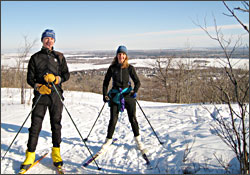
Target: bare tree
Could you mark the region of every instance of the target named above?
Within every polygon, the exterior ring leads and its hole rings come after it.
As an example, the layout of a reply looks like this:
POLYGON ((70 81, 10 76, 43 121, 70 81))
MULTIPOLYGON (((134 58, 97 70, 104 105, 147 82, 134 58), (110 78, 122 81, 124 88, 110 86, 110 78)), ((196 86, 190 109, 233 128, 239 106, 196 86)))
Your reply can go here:
POLYGON ((26 35, 23 36, 24 40, 24 44, 23 48, 19 48, 17 60, 17 75, 19 75, 19 78, 21 86, 21 104, 25 104, 25 96, 26 80, 25 70, 24 63, 25 65, 25 60, 29 54, 30 52, 30 51, 36 43, 37 41, 37 39, 34 39, 32 42, 28 40, 28 36, 26 35))
POLYGON ((168 84, 167 86, 168 82, 167 84, 167 77, 168 79, 167 75, 169 72, 172 62, 173 58, 168 58, 164 61, 163 62, 160 58, 156 60, 156 65, 159 71, 159 75, 155 77, 160 80, 165 88, 167 88, 168 84), (165 64, 165 68, 163 68, 162 64, 165 64))
POLYGON ((170 69, 172 65, 173 58, 171 57, 163 61, 159 58, 156 60, 156 67, 158 70, 158 74, 155 76, 158 81, 162 84, 166 91, 166 96, 169 101, 171 97, 170 98, 171 91, 172 87, 171 89, 171 84, 168 79, 169 79, 168 74, 169 76, 170 69), (165 67, 162 65, 163 63, 165 66, 165 67))
POLYGON ((246 1, 242 1, 242 3, 243 7, 237 7, 233 9, 230 9, 226 3, 225 2, 224 0, 223 3, 227 9, 231 14, 232 15, 224 14, 230 17, 234 17, 237 21, 238 23, 242 25, 242 26, 249 34, 249 30, 246 25, 244 25, 242 21, 239 19, 237 15, 236 15, 234 10, 238 10, 237 11, 249 13, 249 3, 246 1))
MULTIPOLYGON (((168 100, 168 102, 179 103, 189 103, 193 102, 195 97, 193 96, 192 92, 195 84, 195 80, 197 77, 195 69, 196 69, 195 65, 193 63, 190 59, 175 59, 172 57, 167 57, 166 59, 162 59, 158 58, 156 61, 155 68, 157 71, 157 75, 156 73, 155 77, 162 85, 165 90, 165 94, 163 91, 162 93, 168 100)), ((185 57, 189 58, 191 49, 189 47, 185 56, 185 57)))
MULTIPOLYGON (((249 105, 249 70, 241 73, 241 70, 235 70, 232 65, 231 60, 232 56, 236 49, 241 46, 241 39, 239 36, 233 43, 232 37, 226 39, 220 29, 218 29, 215 18, 214 17, 215 34, 213 35, 209 33, 206 25, 206 19, 204 27, 199 24, 196 24, 213 40, 217 41, 219 45, 224 52, 226 59, 224 68, 225 80, 211 79, 211 85, 214 89, 219 90, 220 94, 219 98, 221 102, 227 104, 230 116, 229 120, 226 120, 222 114, 215 116, 210 112, 211 116, 215 118, 215 124, 212 126, 215 132, 222 140, 225 143, 233 150, 240 164, 240 170, 242 174, 248 174, 249 164, 249 147, 248 143, 249 135, 249 124, 247 120, 249 117, 249 113, 248 109, 249 105), (238 112, 233 106, 235 102, 239 108, 238 112)), ((231 12, 234 17, 238 19, 232 11, 228 7, 225 2, 223 2, 227 9, 231 12)), ((245 27, 243 28, 249 32, 247 28, 245 27)), ((249 13, 249 9, 245 10, 249 13)), ((220 113, 218 109, 216 108, 218 113, 220 113)), ((242 24, 239 20, 238 22, 242 24)))

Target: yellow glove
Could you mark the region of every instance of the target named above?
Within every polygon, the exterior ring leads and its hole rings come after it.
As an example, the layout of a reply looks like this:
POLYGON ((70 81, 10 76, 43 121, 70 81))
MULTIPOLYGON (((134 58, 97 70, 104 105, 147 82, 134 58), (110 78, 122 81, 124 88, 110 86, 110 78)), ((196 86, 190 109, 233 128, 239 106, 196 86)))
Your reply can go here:
POLYGON ((39 93, 43 95, 47 94, 47 95, 51 94, 51 89, 46 86, 47 85, 38 84, 36 90, 40 92, 39 93))
POLYGON ((60 83, 61 79, 59 76, 55 76, 55 80, 54 84, 56 85, 60 83))
POLYGON ((49 74, 44 75, 44 80, 48 83, 54 82, 56 78, 53 74, 49 73, 49 74))

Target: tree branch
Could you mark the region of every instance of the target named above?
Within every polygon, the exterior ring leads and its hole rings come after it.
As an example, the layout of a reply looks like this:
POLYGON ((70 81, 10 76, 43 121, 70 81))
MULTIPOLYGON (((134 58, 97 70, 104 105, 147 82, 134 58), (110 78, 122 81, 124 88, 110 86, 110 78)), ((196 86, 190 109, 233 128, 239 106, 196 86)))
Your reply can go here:
MULTIPOLYGON (((229 8, 225 2, 224 0, 223 3, 228 10, 232 15, 242 26, 249 34, 249 31, 246 25, 243 24, 239 18, 235 15, 234 11, 233 11, 229 8)), ((248 11, 249 13, 249 10, 248 11)))

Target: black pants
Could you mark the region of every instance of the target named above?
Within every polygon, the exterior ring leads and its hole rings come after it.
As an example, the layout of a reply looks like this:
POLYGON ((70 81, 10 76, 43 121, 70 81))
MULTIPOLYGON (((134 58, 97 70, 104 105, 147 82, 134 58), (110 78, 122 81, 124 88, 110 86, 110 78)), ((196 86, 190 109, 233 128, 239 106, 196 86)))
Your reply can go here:
MULTIPOLYGON (((129 96, 128 96, 124 98, 125 100, 125 107, 127 110, 128 115, 130 123, 131 123, 132 129, 133 132, 135 137, 139 135, 139 128, 138 123, 136 117, 136 103, 135 99, 129 96)), ((118 118, 119 111, 118 106, 118 105, 112 102, 111 101, 110 108, 110 119, 108 127, 108 131, 107 138, 111 139, 113 135, 118 118)))
MULTIPOLYGON (((36 106, 32 112, 31 121, 31 126, 29 129, 29 137, 27 146, 29 152, 33 152, 36 150, 39 134, 42 128, 42 123, 48 107, 49 110, 51 127, 52 135, 52 139, 53 147, 60 147, 61 139, 61 127, 62 129, 61 123, 62 115, 63 105, 57 93, 55 92, 54 92, 49 95, 42 95, 42 96, 36 106)), ((33 99, 33 105, 34 105, 38 98, 37 94, 33 99)))

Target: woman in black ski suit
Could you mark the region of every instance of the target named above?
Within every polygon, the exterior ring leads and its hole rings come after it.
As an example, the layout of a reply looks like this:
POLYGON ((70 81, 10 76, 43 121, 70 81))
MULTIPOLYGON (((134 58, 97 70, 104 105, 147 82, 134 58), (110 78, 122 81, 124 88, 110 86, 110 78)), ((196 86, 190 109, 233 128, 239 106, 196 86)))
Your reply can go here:
POLYGON ((112 138, 118 118, 119 111, 122 112, 126 107, 129 119, 131 124, 134 135, 134 137, 138 147, 141 151, 145 151, 144 146, 141 141, 141 137, 139 133, 139 128, 138 123, 136 117, 136 103, 135 98, 137 94, 138 90, 140 86, 140 81, 133 66, 128 64, 127 48, 124 46, 119 46, 113 61, 109 67, 105 76, 103 83, 103 98, 104 102, 109 102, 110 110, 110 119, 108 129, 107 137, 104 144, 103 143, 102 149, 106 149, 112 142, 112 138), (108 87, 112 77, 112 89, 108 92, 108 87), (134 81, 134 88, 131 87, 130 78, 134 81))

